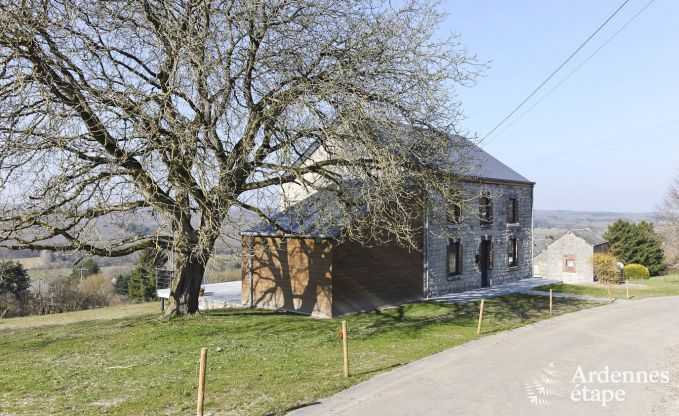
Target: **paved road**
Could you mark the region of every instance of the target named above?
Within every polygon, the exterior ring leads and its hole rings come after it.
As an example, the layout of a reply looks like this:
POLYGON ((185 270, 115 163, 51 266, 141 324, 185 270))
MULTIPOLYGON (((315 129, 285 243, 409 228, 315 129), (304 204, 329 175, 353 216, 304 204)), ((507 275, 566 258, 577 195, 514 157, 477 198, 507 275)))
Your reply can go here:
POLYGON ((553 415, 679 415, 679 297, 666 297, 611 304, 558 317, 512 331, 484 338, 440 353, 381 375, 313 405, 295 411, 292 415, 419 415, 553 415), (588 380, 589 372, 595 372, 593 380, 588 380))

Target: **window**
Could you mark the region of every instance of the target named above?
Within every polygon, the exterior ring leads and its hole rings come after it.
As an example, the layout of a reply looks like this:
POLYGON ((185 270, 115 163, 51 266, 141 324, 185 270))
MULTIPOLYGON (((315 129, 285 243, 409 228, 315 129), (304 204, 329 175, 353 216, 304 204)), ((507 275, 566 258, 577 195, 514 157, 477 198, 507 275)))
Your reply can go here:
POLYGON ((508 239, 508 252, 507 250, 508 258, 508 267, 516 267, 518 264, 518 242, 516 237, 513 236, 508 239))
POLYGON ((493 209, 492 202, 489 192, 484 192, 480 198, 479 211, 480 222, 482 226, 487 226, 492 225, 493 221, 493 209))
POLYGON ((575 273, 576 271, 576 257, 573 255, 565 255, 564 258, 564 265, 563 270, 564 272, 575 273))
POLYGON ((479 245, 477 253, 475 257, 475 263, 477 267, 481 267, 481 255, 484 242, 487 242, 487 251, 488 249, 486 260, 487 258, 487 265, 489 270, 493 270, 494 256, 494 246, 492 240, 482 240, 479 245))
POLYGON ((453 224, 460 224, 461 222, 462 217, 461 208, 458 204, 454 204, 451 211, 448 212, 448 223, 453 224))
POLYGON ((511 224, 515 224, 519 222, 518 211, 518 203, 516 198, 510 198, 508 201, 507 222, 511 224))
POLYGON ((449 238, 449 242, 447 256, 447 275, 449 276, 460 275, 462 272, 462 246, 460 242, 449 238))

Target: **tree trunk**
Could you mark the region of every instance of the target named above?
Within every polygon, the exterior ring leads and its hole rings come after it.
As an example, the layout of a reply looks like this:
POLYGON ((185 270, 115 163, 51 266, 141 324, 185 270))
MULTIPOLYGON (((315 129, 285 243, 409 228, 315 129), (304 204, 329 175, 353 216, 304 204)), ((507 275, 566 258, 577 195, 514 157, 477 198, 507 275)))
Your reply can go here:
POLYGON ((178 315, 193 314, 198 311, 199 293, 205 270, 205 261, 186 254, 177 254, 176 263, 176 270, 173 278, 170 295, 170 304, 166 310, 166 315, 178 315))

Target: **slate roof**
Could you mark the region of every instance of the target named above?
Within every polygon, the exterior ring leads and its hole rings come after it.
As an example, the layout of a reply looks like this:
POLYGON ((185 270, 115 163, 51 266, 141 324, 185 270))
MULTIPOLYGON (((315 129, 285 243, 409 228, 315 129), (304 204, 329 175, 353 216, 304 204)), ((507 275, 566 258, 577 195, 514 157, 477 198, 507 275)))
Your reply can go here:
POLYGON ((457 158, 470 161, 465 167, 464 175, 468 177, 483 180, 496 180, 532 184, 532 182, 491 155, 467 139, 458 138, 467 142, 461 149, 455 149, 451 155, 451 159, 457 158))
POLYGON ((609 242, 590 229, 574 229, 569 231, 586 241, 589 245, 596 246, 607 243, 609 242))
POLYGON ((553 243, 559 240, 569 232, 582 239, 588 244, 594 247, 599 245, 608 243, 608 241, 603 238, 598 234, 590 229, 571 229, 567 230, 554 230, 549 232, 553 237, 552 239, 548 238, 534 238, 534 249, 533 253, 535 257, 543 252, 553 243))
MULTIPOLYGON (((271 219, 290 232, 290 236, 305 237, 328 238, 337 237, 342 230, 337 225, 342 218, 342 210, 332 194, 319 191, 289 208, 274 215, 271 219), (333 227, 327 224, 335 224, 333 227)), ((462 160, 465 166, 461 167, 464 178, 481 181, 499 181, 528 184, 535 184, 504 164, 469 140, 460 136, 454 136, 450 139, 462 141, 450 152, 449 159, 453 165, 462 160)), ((280 230, 268 222, 264 221, 240 233, 243 235, 281 235, 280 230)), ((320 142, 315 140, 293 165, 298 167, 320 147, 320 142)))
POLYGON ((263 221, 242 232, 241 235, 280 236, 310 237, 317 238, 331 238, 339 236, 341 229, 342 211, 336 198, 328 192, 318 191, 294 205, 270 217, 290 234, 282 234, 279 229, 267 221, 263 221))

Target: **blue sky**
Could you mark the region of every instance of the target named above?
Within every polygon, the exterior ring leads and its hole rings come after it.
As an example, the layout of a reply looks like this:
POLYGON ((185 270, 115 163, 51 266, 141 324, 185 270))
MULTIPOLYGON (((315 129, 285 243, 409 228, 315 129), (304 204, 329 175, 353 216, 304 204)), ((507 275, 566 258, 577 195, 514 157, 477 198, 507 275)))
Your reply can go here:
MULTIPOLYGON (((510 127, 503 130, 583 61, 649 1, 631 0, 609 24, 521 110, 500 129, 501 134, 490 136, 485 149, 536 183, 535 208, 634 212, 651 211, 660 203, 672 176, 679 172, 679 3, 675 0, 657 0, 557 89, 510 127)), ((449 14, 440 31, 461 33, 463 45, 482 61, 490 61, 490 68, 474 87, 457 89, 466 117, 462 126, 482 138, 536 87, 618 7, 623 0, 516 1, 484 0, 467 1, 447 0, 441 6, 449 14)))

